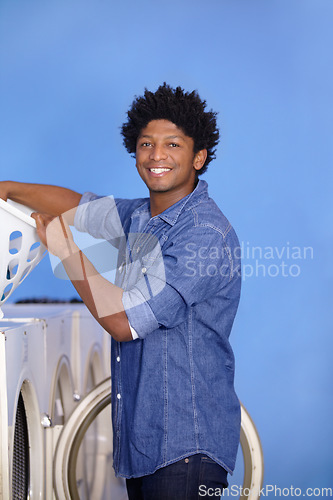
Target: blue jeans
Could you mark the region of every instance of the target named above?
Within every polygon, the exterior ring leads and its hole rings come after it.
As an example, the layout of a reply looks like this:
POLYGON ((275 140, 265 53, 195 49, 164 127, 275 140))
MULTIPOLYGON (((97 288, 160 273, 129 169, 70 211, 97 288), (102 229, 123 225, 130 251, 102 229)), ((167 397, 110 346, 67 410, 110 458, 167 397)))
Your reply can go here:
POLYGON ((227 471, 207 456, 202 454, 196 454, 158 470, 154 474, 145 476, 139 478, 127 479, 126 483, 129 500, 195 500, 207 498, 220 498, 223 489, 228 486, 227 477, 227 471))

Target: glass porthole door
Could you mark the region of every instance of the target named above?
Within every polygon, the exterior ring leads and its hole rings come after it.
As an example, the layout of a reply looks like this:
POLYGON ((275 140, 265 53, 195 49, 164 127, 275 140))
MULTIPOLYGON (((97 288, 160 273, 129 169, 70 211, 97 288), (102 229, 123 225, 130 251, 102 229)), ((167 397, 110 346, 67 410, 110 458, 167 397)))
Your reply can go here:
MULTIPOLYGON (((70 417, 59 438, 56 450, 54 464, 54 487, 57 500, 83 500, 82 493, 82 484, 78 484, 76 472, 80 449, 91 425, 97 425, 93 422, 103 414, 110 418, 111 384, 110 377, 95 387, 81 402, 70 417)), ((242 500, 254 500, 258 499, 263 480, 263 453, 258 433, 254 424, 245 407, 241 404, 241 445, 244 463, 243 482, 239 497, 242 500)), ((97 469, 93 475, 95 484, 103 485, 111 467, 110 456, 110 450, 105 449, 104 436, 94 447, 94 452, 99 457, 95 461, 97 469)), ((111 487, 111 492, 106 493, 101 486, 99 492, 95 491, 93 498, 97 500, 103 500, 107 498, 114 500, 125 500, 127 497, 125 488, 122 482, 114 477, 114 483, 111 487)), ((111 427, 110 420, 108 420, 109 430, 111 427)))

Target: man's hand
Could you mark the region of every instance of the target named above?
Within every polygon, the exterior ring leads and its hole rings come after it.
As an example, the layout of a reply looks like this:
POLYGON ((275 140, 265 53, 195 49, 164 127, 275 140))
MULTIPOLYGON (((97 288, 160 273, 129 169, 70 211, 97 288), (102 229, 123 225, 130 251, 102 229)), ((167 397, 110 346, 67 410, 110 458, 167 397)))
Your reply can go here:
POLYGON ((56 217, 47 214, 37 213, 33 212, 30 216, 35 219, 37 228, 37 234, 42 242, 52 254, 58 257, 62 260, 79 251, 78 247, 75 245, 71 231, 66 221, 62 216, 56 217))

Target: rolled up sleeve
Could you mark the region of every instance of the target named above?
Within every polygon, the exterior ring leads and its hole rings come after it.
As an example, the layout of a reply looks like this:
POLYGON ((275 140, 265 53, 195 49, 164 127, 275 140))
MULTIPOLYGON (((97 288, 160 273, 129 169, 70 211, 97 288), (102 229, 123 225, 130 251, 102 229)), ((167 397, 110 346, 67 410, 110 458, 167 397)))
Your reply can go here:
POLYGON ((132 292, 123 292, 123 304, 130 324, 140 338, 144 338, 148 334, 153 331, 159 328, 159 324, 154 314, 147 301, 143 301, 139 304, 137 304, 138 300, 134 290, 132 292))

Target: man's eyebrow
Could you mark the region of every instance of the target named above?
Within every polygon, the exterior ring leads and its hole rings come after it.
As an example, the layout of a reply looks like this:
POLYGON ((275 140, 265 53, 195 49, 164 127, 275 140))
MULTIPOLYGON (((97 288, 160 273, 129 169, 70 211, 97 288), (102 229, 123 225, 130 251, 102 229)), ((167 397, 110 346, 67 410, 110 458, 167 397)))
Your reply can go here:
MULTIPOLYGON (((165 139, 183 139, 183 137, 179 135, 169 135, 171 136, 166 136, 165 139)), ((151 135, 146 134, 142 135, 139 135, 139 138, 153 138, 153 136, 151 135)))

